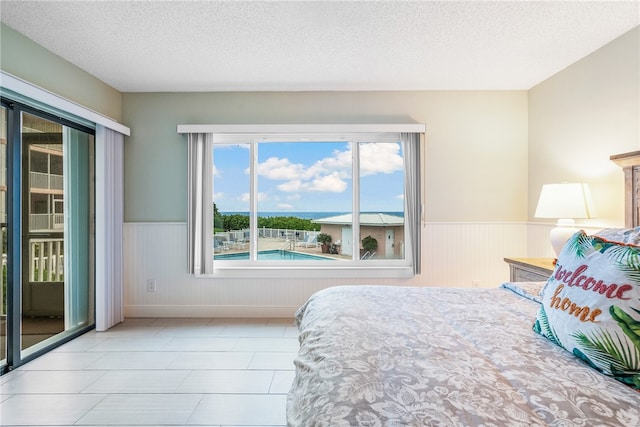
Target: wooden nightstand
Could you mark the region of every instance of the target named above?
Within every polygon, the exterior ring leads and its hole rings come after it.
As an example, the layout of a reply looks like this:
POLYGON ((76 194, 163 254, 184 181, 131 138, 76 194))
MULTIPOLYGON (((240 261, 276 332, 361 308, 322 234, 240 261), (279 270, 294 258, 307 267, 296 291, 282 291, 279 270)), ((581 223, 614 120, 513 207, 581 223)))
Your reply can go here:
POLYGON ((550 258, 504 258, 504 261, 509 264, 510 272, 510 282, 527 281, 546 281, 550 276, 555 268, 554 259, 550 258))

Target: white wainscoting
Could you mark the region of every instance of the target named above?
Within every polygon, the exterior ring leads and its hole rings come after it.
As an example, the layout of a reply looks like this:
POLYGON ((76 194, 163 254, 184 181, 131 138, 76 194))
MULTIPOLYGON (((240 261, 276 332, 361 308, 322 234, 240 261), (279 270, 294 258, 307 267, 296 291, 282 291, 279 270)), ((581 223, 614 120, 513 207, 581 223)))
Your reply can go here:
MULTIPOLYGON (((529 257, 542 257, 553 258, 557 256, 550 244, 549 232, 555 227, 555 224, 547 223, 528 223, 527 246, 527 252, 529 257)), ((593 234, 602 229, 603 227, 599 226, 579 224, 575 226, 577 232, 580 228, 589 234, 593 234)))
POLYGON ((504 257, 527 257, 527 226, 526 222, 476 223, 450 223, 427 223, 425 228, 423 256, 423 271, 426 286, 461 287, 495 287, 509 280, 509 267, 504 261, 504 257))
POLYGON ((398 279, 329 279, 320 277, 308 279, 290 278, 197 278, 187 273, 186 246, 186 223, 125 223, 124 231, 125 261, 125 286, 124 299, 126 317, 292 317, 296 310, 316 291, 335 285, 374 284, 405 285, 416 285, 418 278, 398 279), (157 290, 150 293, 147 289, 147 280, 155 280, 157 290))
POLYGON ((503 259, 507 257, 552 257, 553 253, 548 243, 548 233, 552 225, 521 222, 498 222, 494 223, 427 223, 423 229, 423 260, 422 275, 407 279, 329 279, 320 277, 311 279, 284 279, 196 278, 187 273, 186 250, 186 223, 126 223, 124 229, 125 265, 125 316, 130 317, 291 317, 295 311, 314 292, 335 285, 374 284, 454 287, 472 287, 475 282, 478 287, 495 287, 508 280, 510 271, 503 259), (147 292, 147 280, 156 280, 156 292, 147 292))

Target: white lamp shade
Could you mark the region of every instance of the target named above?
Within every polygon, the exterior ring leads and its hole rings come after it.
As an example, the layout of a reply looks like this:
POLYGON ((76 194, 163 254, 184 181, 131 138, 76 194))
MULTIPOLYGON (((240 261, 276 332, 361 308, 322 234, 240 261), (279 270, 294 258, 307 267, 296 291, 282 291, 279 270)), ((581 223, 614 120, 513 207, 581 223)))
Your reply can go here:
POLYGON ((551 230, 550 235, 551 244, 558 257, 566 242, 577 230, 575 226, 574 218, 595 218, 595 211, 589 188, 587 184, 577 183, 564 183, 560 184, 549 184, 543 185, 534 217, 543 218, 558 218, 557 227, 551 230))
POLYGON ((543 185, 535 214, 536 218, 554 218, 558 219, 595 218, 595 211, 589 188, 587 184, 579 183, 563 183, 561 184, 547 184, 543 185))

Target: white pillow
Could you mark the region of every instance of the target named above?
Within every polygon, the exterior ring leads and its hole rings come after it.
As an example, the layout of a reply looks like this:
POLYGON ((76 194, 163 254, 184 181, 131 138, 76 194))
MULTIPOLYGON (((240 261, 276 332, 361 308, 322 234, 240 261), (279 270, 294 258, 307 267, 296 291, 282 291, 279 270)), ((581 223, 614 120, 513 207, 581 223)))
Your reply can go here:
POLYGON ((610 228, 604 229, 594 234, 597 236, 612 242, 618 242, 628 244, 636 245, 640 245, 640 227, 633 228, 610 228))
POLYGON ((640 391, 640 246, 612 242, 596 236, 588 236, 582 231, 573 234, 561 251, 553 273, 543 289, 542 303, 532 329, 569 351, 596 369, 640 391))

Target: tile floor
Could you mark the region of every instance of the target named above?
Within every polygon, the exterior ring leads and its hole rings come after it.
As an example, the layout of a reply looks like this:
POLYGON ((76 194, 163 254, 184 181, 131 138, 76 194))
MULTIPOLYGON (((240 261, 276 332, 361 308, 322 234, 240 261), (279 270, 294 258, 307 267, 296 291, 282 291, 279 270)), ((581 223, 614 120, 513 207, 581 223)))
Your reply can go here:
POLYGON ((294 377, 293 361, 298 351, 297 330, 290 319, 128 319, 123 323, 103 333, 90 332, 0 378, 0 426, 21 425, 154 426, 285 426, 286 395, 294 377))

